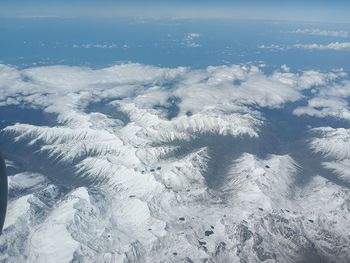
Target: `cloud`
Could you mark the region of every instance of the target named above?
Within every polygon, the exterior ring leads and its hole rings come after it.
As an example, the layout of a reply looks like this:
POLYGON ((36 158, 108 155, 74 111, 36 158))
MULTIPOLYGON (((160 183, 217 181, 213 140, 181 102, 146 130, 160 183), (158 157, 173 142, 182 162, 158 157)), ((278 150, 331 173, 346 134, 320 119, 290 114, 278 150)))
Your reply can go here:
POLYGON ((182 44, 187 47, 194 48, 200 47, 200 44, 199 44, 195 41, 202 35, 198 33, 189 33, 187 34, 186 34, 182 41, 182 44))
POLYGON ((309 44, 296 44, 292 47, 303 49, 314 50, 343 50, 345 51, 350 50, 350 42, 333 42, 325 45, 323 44, 315 44, 317 43, 309 44))
POLYGON ((285 51, 283 50, 289 49, 289 47, 275 44, 266 45, 262 44, 264 45, 259 45, 258 48, 261 49, 276 50, 285 51))
POLYGON ((108 44, 104 43, 102 44, 75 44, 74 43, 73 48, 82 48, 89 49, 93 48, 102 49, 115 49, 119 48, 126 49, 130 47, 126 44, 122 45, 114 44, 108 44))
MULTIPOLYGON (((20 70, 4 65, 0 65, 0 106, 17 105, 40 109, 47 113, 54 113, 57 124, 74 129, 90 127, 96 118, 102 116, 86 112, 90 105, 102 101, 116 112, 125 116, 143 129, 148 129, 155 125, 173 131, 173 135, 154 133, 155 138, 185 139, 194 134, 209 132, 234 135, 243 134, 258 136, 258 128, 264 119, 256 108, 266 107, 271 108, 280 108, 289 102, 293 102, 306 98, 303 94, 305 90, 328 87, 334 81, 346 76, 342 71, 324 73, 316 71, 306 71, 299 73, 292 73, 286 65, 269 75, 264 74, 258 67, 250 65, 236 65, 212 66, 202 69, 180 68, 164 68, 130 63, 99 69, 80 67, 61 66, 39 67, 20 70), (172 119, 168 120, 170 114, 172 119)), ((306 108, 295 109, 296 116, 305 114, 323 116, 332 112, 336 117, 347 118, 348 111, 343 110, 343 115, 337 115, 341 109, 347 109, 347 105, 342 97, 327 103, 319 97, 322 93, 318 92, 309 102, 306 108), (322 102, 324 106, 323 110, 318 107, 322 102)), ((101 120, 98 126, 105 127, 109 120, 101 120)), ((342 96, 347 96, 345 87, 342 96)), ((342 92, 339 88, 331 92, 342 92)), ((121 125, 115 122, 112 127, 121 125)))
POLYGON ((258 45, 257 48, 262 49, 266 49, 272 51, 284 51, 289 50, 293 48, 309 50, 331 50, 342 51, 346 51, 350 50, 350 42, 331 42, 333 43, 325 44, 320 44, 316 43, 308 44, 301 44, 287 45, 271 44, 267 45, 263 44, 262 45, 258 45))
POLYGON ((347 80, 335 84, 324 87, 320 89, 314 89, 312 97, 308 99, 306 106, 300 107, 294 110, 294 114, 298 116, 305 115, 322 118, 326 117, 330 117, 338 119, 350 120, 350 109, 348 101, 350 97, 350 82, 347 80))
POLYGON ((204 69, 176 68, 162 68, 137 64, 123 64, 107 68, 93 70, 89 68, 62 66, 39 67, 20 70, 4 65, 0 66, 0 101, 1 105, 24 103, 50 111, 64 112, 65 109, 77 109, 91 100, 100 100, 108 98, 119 98, 125 102, 135 103, 140 108, 151 109, 156 105, 166 105, 168 97, 176 97, 180 98, 179 109, 180 115, 190 111, 194 113, 214 107, 230 107, 226 105, 257 105, 261 107, 279 107, 285 103, 298 100, 304 97, 301 91, 317 86, 324 86, 334 79, 345 76, 343 72, 335 72, 323 73, 315 71, 307 71, 300 73, 292 73, 288 70, 276 71, 269 75, 264 74, 258 67, 244 65, 212 66, 204 69))
POLYGON ((330 30, 312 29, 298 29, 295 31, 293 31, 293 33, 300 34, 312 35, 321 36, 338 37, 347 38, 349 35, 347 31, 341 30, 330 30))

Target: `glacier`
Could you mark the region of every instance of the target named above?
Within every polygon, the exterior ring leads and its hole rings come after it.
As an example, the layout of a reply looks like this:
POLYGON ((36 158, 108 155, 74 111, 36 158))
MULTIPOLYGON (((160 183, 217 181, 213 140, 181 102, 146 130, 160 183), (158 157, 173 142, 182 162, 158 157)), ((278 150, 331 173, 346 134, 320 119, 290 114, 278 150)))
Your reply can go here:
POLYGON ((5 156, 9 183, 9 202, 3 233, 0 237, 0 262, 254 262, 350 262, 350 216, 350 175, 348 171, 350 167, 349 82, 347 74, 343 70, 291 72, 286 66, 267 75, 259 66, 249 65, 211 66, 203 69, 159 67, 129 63, 97 69, 84 67, 56 66, 20 69, 7 65, 0 65, 0 110, 15 107, 28 114, 20 120, 7 120, 0 132, 0 146, 5 156), (31 112, 40 112, 34 116, 43 116, 42 122, 34 121, 31 112))

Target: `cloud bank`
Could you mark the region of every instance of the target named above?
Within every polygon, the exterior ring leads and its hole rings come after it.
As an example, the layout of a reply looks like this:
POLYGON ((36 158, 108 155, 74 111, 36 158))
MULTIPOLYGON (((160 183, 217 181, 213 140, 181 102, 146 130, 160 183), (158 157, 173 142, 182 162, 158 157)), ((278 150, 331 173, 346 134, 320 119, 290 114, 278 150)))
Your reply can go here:
POLYGON ((5 65, 1 65, 0 78, 1 85, 0 105, 25 104, 64 114, 77 109, 91 100, 100 100, 108 98, 123 98, 123 102, 132 102, 142 108, 149 109, 157 105, 167 107, 169 97, 179 97, 179 115, 184 115, 188 112, 195 113, 215 107, 228 108, 232 105, 257 105, 261 107, 279 107, 285 103, 295 101, 303 98, 302 92, 313 87, 326 85, 334 79, 344 76, 343 72, 336 72, 323 73, 315 71, 307 71, 300 73, 292 73, 284 70, 276 71, 270 75, 266 75, 256 66, 237 65, 210 67, 204 69, 176 68, 162 68, 137 64, 125 64, 106 68, 94 70, 88 68, 63 66, 41 67, 19 70, 5 65))
POLYGON ((316 89, 312 90, 313 96, 307 100, 307 106, 299 107, 294 110, 294 114, 299 115, 307 115, 320 118, 329 117, 346 120, 350 120, 349 102, 350 92, 350 82, 347 80, 345 80, 340 83, 335 83, 328 86, 320 89, 316 89))
POLYGON ((346 51, 350 50, 350 42, 333 42, 325 45, 323 44, 315 44, 317 43, 309 44, 295 44, 294 47, 297 48, 305 49, 310 50, 340 50, 346 51))
POLYGON ((300 34, 313 35, 318 36, 335 37, 339 37, 346 38, 349 36, 348 31, 340 30, 330 30, 312 29, 298 29, 294 31, 293 32, 293 33, 300 34))

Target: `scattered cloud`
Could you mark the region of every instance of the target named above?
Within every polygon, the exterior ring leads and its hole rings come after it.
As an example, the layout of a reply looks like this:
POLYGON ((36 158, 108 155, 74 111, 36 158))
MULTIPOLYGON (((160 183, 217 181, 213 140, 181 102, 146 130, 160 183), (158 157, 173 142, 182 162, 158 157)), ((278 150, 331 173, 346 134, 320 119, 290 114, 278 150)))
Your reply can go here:
POLYGON ((182 44, 187 47, 194 48, 195 48, 202 46, 195 41, 202 35, 198 33, 189 33, 187 34, 186 34, 182 41, 182 44))
POLYGON ((121 45, 115 44, 75 44, 74 43, 73 48, 82 48, 89 49, 93 48, 102 49, 114 49, 121 48, 126 49, 130 47, 126 44, 121 45))
POLYGON ((333 43, 325 44, 320 44, 316 43, 308 44, 299 44, 289 45, 271 44, 265 45, 267 44, 258 45, 257 48, 260 49, 264 49, 272 51, 284 51, 289 50, 293 48, 311 50, 329 50, 346 51, 350 50, 350 42, 331 42, 333 43))
POLYGON ((332 43, 324 45, 325 44, 315 44, 317 43, 309 44, 295 44, 294 47, 297 48, 312 50, 350 50, 350 42, 332 42, 332 43))
POLYGON ((312 29, 298 29, 294 31, 293 32, 293 33, 300 34, 313 35, 317 36, 338 37, 347 38, 349 35, 347 31, 341 30, 330 30, 312 29))
POLYGON ((300 107, 294 110, 294 114, 299 115, 307 115, 320 118, 329 117, 346 120, 350 120, 350 108, 348 103, 350 96, 350 83, 349 79, 338 83, 328 85, 320 89, 313 89, 313 96, 308 99, 308 103, 306 106, 300 107))
POLYGON ((262 44, 264 45, 259 45, 258 48, 261 49, 276 50, 285 51, 283 50, 289 49, 289 47, 275 44, 266 45, 262 44))

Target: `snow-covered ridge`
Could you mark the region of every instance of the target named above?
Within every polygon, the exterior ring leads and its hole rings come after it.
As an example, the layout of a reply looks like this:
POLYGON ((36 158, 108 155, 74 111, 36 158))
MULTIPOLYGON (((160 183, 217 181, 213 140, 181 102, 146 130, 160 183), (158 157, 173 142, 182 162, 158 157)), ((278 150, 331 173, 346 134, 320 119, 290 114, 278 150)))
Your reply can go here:
MULTIPOLYGON (((203 69, 151 67, 139 64, 125 64, 102 69, 61 66, 35 68, 20 70, 4 65, 0 66, 0 107, 30 107, 43 113, 49 120, 46 125, 37 125, 29 116, 20 123, 12 123, 0 131, 0 146, 6 156, 10 174, 10 191, 9 214, 3 234, 0 238, 0 261, 9 262, 240 262, 332 262, 335 257, 339 263, 350 260, 348 218, 350 194, 348 188, 324 177, 313 166, 303 167, 299 157, 312 159, 296 151, 297 159, 288 152, 281 154, 274 151, 274 144, 281 144, 274 120, 263 109, 282 110, 287 103, 308 99, 310 107, 320 111, 317 103, 310 100, 328 96, 332 102, 324 105, 338 109, 339 102, 348 99, 346 75, 343 71, 322 72, 312 71, 293 73, 286 66, 268 75, 256 66, 246 65, 216 66, 203 69), (261 142, 271 137, 271 141, 261 142)), ((321 165, 332 170, 345 180, 349 175, 343 170, 348 166, 349 154, 347 144, 350 137, 347 129, 317 128, 311 134, 310 145, 303 141, 302 147, 314 149, 312 156, 322 153, 325 157, 321 165)))
POLYGON ((337 174, 339 179, 346 183, 350 183, 350 176, 349 172, 350 166, 350 129, 325 127, 320 127, 312 130, 312 132, 317 135, 311 140, 310 145, 311 149, 315 152, 320 153, 327 159, 321 164, 326 168, 333 171, 337 174))
POLYGON ((261 160, 250 154, 243 154, 239 159, 235 160, 232 166, 230 167, 225 185, 221 186, 223 191, 233 192, 232 203, 243 202, 242 206, 251 206, 256 207, 257 205, 265 209, 271 210, 279 208, 283 206, 290 207, 289 200, 294 197, 293 187, 298 175, 298 164, 289 156, 271 156, 265 160, 261 160))
POLYGON ((312 140, 310 144, 311 148, 315 151, 323 154, 331 158, 340 160, 345 159, 350 159, 350 129, 340 128, 337 129, 329 127, 319 127, 321 128, 316 128, 312 130, 315 134, 318 134, 318 136, 312 140))

